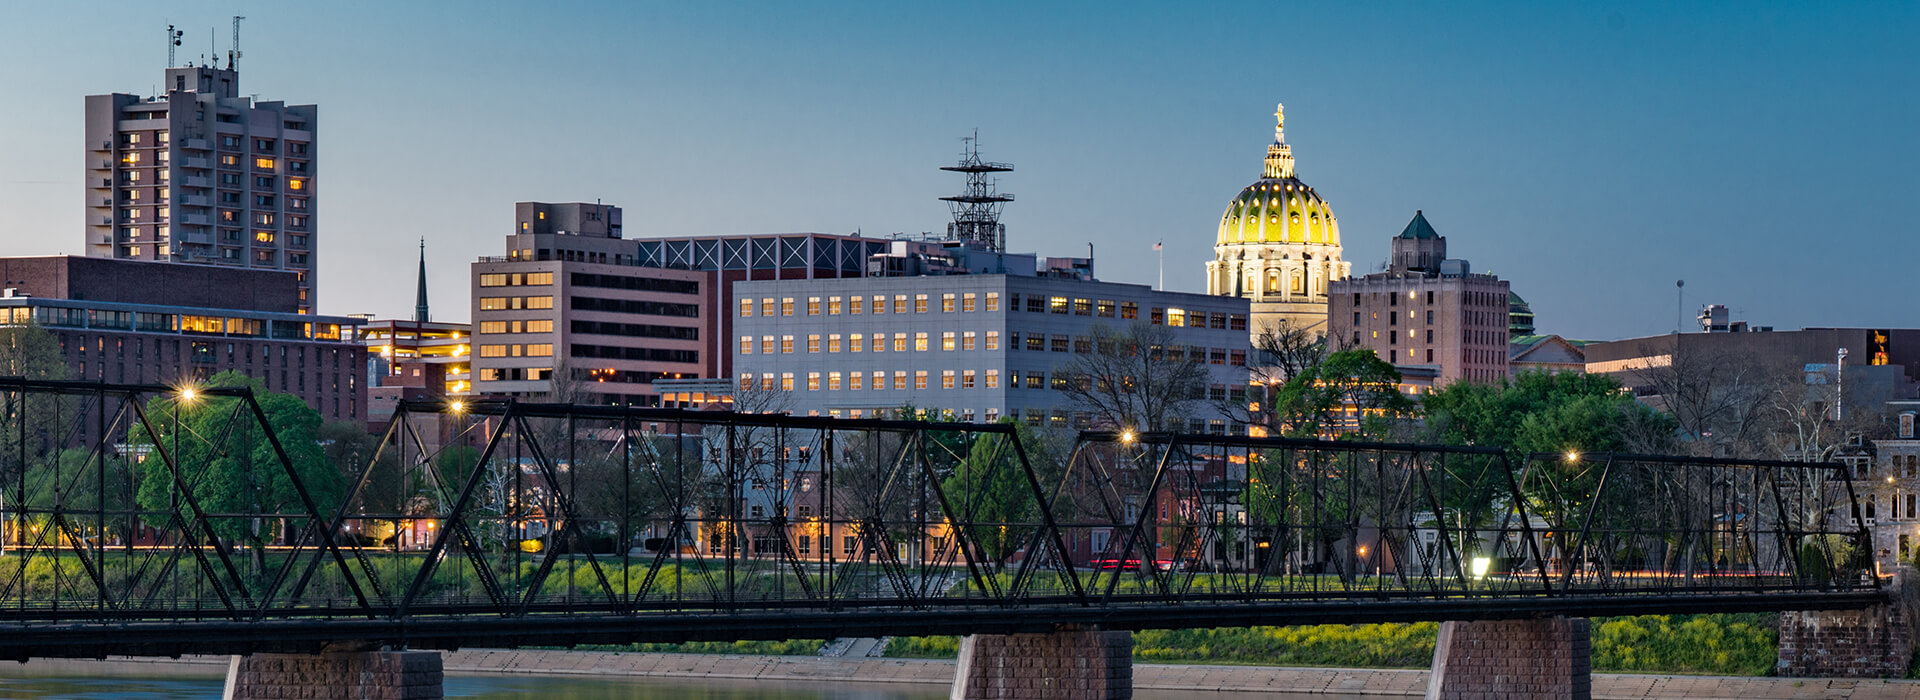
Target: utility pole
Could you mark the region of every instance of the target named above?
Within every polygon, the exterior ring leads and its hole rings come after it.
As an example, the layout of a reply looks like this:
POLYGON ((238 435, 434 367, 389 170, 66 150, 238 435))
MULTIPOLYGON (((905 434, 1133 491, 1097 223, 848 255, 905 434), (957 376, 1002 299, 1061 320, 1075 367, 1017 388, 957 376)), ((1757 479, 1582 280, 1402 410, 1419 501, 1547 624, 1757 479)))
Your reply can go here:
POLYGON ((1834 417, 1836 422, 1844 420, 1844 361, 1848 354, 1848 350, 1844 347, 1839 347, 1836 354, 1836 395, 1834 417))

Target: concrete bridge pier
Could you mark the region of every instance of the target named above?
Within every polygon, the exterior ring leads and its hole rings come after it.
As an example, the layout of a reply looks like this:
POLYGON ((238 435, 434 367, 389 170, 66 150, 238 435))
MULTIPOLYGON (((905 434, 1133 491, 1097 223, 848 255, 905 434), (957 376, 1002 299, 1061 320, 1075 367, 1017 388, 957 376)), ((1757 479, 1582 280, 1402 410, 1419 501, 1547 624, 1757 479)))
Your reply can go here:
POLYGON ((327 700, 441 700, 443 696, 442 657, 438 651, 354 651, 313 654, 257 654, 232 658, 223 696, 224 700, 322 699, 327 700))
POLYGON ((1427 700, 1499 700, 1515 698, 1550 698, 1572 700, 1588 700, 1591 696, 1590 622, 1583 618, 1555 618, 1523 620, 1448 622, 1441 624, 1426 696, 1427 700))
POLYGON ((1886 604, 1860 610, 1806 611, 1783 612, 1780 616, 1776 674, 1787 677, 1898 678, 1905 676, 1920 638, 1920 581, 1911 567, 1900 567, 1887 588, 1888 600, 1886 604))
POLYGON ((950 696, 951 700, 1126 700, 1132 699, 1131 632, 1064 627, 1053 632, 1040 634, 974 635, 963 638, 959 652, 957 670, 950 696))

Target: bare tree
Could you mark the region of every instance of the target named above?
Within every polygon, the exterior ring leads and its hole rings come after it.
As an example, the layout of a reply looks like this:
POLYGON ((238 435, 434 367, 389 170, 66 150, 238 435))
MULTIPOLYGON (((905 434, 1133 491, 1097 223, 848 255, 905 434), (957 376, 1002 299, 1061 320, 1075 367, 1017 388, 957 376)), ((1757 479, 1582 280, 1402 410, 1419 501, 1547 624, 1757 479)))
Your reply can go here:
POLYGON ((1672 416, 1679 425, 1681 442, 1690 451, 1701 456, 1750 456, 1765 452, 1769 399, 1777 390, 1779 376, 1756 357, 1740 353, 1688 350, 1676 341, 1668 362, 1635 370, 1636 382, 1654 395, 1648 401, 1672 416))
POLYGON ((1206 361, 1192 350, 1173 344, 1174 334, 1167 327, 1136 323, 1119 330, 1106 326, 1094 327, 1091 352, 1083 353, 1056 370, 1056 377, 1064 380, 1063 392, 1075 403, 1091 412, 1098 423, 1115 427, 1158 431, 1176 428, 1184 416, 1204 400, 1207 378, 1206 361))

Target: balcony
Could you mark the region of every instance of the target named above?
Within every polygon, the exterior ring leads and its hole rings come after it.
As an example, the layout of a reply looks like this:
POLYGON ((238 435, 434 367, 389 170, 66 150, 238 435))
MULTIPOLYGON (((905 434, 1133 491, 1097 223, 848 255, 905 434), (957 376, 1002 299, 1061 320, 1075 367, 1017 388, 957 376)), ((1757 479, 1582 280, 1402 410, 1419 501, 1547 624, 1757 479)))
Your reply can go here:
POLYGON ((110 151, 114 148, 111 140, 103 140, 95 143, 95 147, 89 150, 104 151, 110 151))
POLYGON ((210 150, 211 147, 208 139, 200 138, 190 138, 183 141, 183 148, 190 150, 210 150))
POLYGON ((175 218, 176 223, 187 225, 211 226, 213 222, 210 215, 203 213, 184 213, 175 218))
POLYGON ((213 245, 213 237, 210 232, 202 230, 203 231, 184 231, 174 234, 177 241, 186 244, 209 245, 213 245))
POLYGON ((207 157, 193 156, 185 156, 180 161, 180 165, 185 168, 206 169, 211 168, 211 162, 207 157))
POLYGON ((91 170, 112 170, 114 167, 113 161, 104 159, 90 159, 88 162, 88 168, 91 170))
POLYGON ((209 188, 212 186, 210 178, 199 176, 187 176, 180 179, 180 185, 187 187, 209 188))
POLYGON ((203 194, 185 194, 175 198, 175 203, 179 205, 208 207, 211 206, 211 198, 203 194))

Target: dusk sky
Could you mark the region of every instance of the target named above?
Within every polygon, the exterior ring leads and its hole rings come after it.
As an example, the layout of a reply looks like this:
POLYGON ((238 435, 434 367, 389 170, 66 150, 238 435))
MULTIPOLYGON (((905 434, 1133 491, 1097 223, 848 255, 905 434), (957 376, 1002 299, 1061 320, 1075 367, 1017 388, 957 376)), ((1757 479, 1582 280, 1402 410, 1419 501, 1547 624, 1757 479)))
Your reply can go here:
POLYGON ((627 236, 807 231, 877 235, 943 230, 958 177, 942 171, 977 127, 985 158, 1017 164, 999 184, 1019 198, 1004 212, 1010 249, 1080 256, 1094 243, 1101 279, 1153 284, 1156 241, 1164 241, 1167 287, 1198 292, 1226 201, 1259 176, 1276 102, 1284 102, 1299 175, 1330 202, 1356 275, 1374 271, 1416 208, 1448 239, 1450 253, 1505 279, 1534 305, 1541 332, 1604 340, 1673 330, 1676 279, 1685 278, 1687 316, 1711 301, 1758 325, 1917 327, 1920 313, 1910 301, 1920 157, 1920 3, 1509 3, 889 3, 817 5, 812 3, 6 3, 0 6, 9 108, 0 111, 0 255, 82 254, 83 96, 111 92, 150 94, 163 74, 167 24, 186 29, 181 63, 229 48, 230 15, 243 13, 241 92, 319 108, 317 256, 321 313, 411 314, 417 238, 426 237, 436 320, 467 320, 468 262, 501 252, 515 201, 596 201, 624 206, 627 236))

